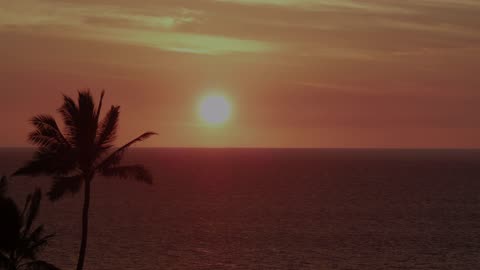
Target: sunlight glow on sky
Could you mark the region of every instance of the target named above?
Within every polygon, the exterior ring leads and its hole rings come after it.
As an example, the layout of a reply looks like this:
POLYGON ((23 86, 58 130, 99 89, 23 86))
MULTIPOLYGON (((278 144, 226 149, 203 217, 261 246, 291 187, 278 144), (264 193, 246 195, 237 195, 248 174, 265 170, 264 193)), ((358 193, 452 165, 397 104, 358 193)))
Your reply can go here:
POLYGON ((473 0, 227 0, 164 1, 90 0, 83 1, 59 0, 0 0, 0 120, 8 125, 9 132, 0 134, 0 146, 25 146, 29 127, 27 121, 33 113, 54 113, 61 101, 61 93, 74 94, 76 89, 91 88, 97 93, 106 88, 106 102, 122 105, 120 141, 124 141, 143 130, 156 130, 162 135, 149 142, 151 146, 251 146, 274 147, 480 147, 480 77, 477 72, 480 68, 480 2, 473 0), (235 97, 235 119, 223 130, 205 130, 191 112, 199 98, 211 87, 219 87, 235 97))

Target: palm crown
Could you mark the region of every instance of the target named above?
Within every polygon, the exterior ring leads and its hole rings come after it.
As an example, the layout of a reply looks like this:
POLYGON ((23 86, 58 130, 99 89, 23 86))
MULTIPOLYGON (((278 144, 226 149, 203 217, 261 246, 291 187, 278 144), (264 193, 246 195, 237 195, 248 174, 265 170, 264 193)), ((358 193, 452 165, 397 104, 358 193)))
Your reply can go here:
POLYGON ((67 96, 63 96, 63 104, 58 110, 63 119, 64 131, 59 128, 55 119, 49 115, 35 115, 30 121, 36 129, 29 134, 28 140, 38 147, 32 160, 16 171, 13 175, 28 175, 35 176, 41 174, 51 175, 55 178, 48 195, 51 200, 56 200, 60 198, 67 192, 75 193, 79 191, 84 180, 91 179, 97 174, 109 177, 131 178, 151 184, 153 176, 141 165, 123 166, 119 165, 125 150, 135 143, 144 140, 156 133, 150 132, 144 133, 116 150, 112 151, 114 141, 117 133, 119 117, 119 106, 112 106, 100 122, 100 116, 104 92, 102 92, 99 104, 96 106, 89 91, 81 91, 78 95, 78 104, 75 104, 74 100, 67 96))

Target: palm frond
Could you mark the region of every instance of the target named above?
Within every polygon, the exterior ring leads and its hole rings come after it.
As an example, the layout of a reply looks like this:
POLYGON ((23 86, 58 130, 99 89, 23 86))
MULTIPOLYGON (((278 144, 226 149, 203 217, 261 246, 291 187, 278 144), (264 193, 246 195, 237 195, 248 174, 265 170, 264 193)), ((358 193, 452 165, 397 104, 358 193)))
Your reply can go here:
POLYGON ((1 197, 0 200, 0 250, 11 250, 15 247, 17 242, 20 237, 20 229, 22 225, 21 216, 20 211, 14 201, 10 198, 5 198, 1 197))
POLYGON ((39 226, 33 230, 32 231, 29 235, 28 238, 34 242, 37 242, 42 240, 43 239, 44 229, 44 225, 41 225, 39 226))
POLYGON ((54 178, 54 181, 49 192, 47 194, 50 200, 52 201, 56 201, 63 197, 65 193, 70 192, 71 194, 75 194, 79 191, 81 187, 83 182, 83 178, 82 175, 74 175, 72 176, 59 176, 54 178))
POLYGON ((37 261, 36 257, 43 248, 54 235, 45 235, 43 224, 37 227, 31 231, 34 221, 38 215, 41 199, 41 191, 37 188, 34 193, 28 195, 22 212, 21 214, 16 204, 11 198, 0 196, 0 269, 52 269, 49 264, 41 261, 37 261))
POLYGON ((78 106, 80 114, 86 116, 91 117, 95 116, 95 104, 93 100, 93 97, 88 89, 83 91, 79 91, 78 94, 78 106))
POLYGON ((8 185, 6 176, 2 176, 0 180, 0 198, 5 196, 5 194, 7 191, 8 185))
POLYGON ((24 246, 22 251, 24 257, 32 259, 36 259, 37 254, 47 245, 49 240, 53 237, 54 237, 54 234, 44 235, 44 226, 40 225, 31 233, 25 236, 24 237, 24 246))
POLYGON ((53 149, 49 148, 43 148, 43 147, 35 152, 34 157, 23 166, 13 173, 14 176, 22 175, 37 176, 41 174, 52 175, 59 175, 66 174, 70 172, 76 168, 77 162, 76 158, 77 154, 74 148, 57 148, 53 149))
POLYGON ((75 137, 76 139, 77 135, 78 124, 77 126, 79 111, 73 99, 65 95, 63 95, 63 102, 62 106, 58 109, 58 111, 61 115, 63 119, 63 123, 64 123, 67 134, 66 134, 72 146, 75 146, 75 137))
POLYGON ((79 155, 78 158, 80 168, 85 171, 89 169, 94 163, 96 159, 96 147, 95 143, 98 126, 98 122, 96 122, 96 114, 94 101, 90 91, 78 91, 78 106, 79 114, 77 120, 77 127, 75 140, 79 155))
POLYGON ((6 254, 3 254, 0 250, 0 269, 11 269, 11 263, 9 259, 6 254))
POLYGON ((24 230, 26 234, 30 229, 34 221, 38 215, 40 205, 41 201, 41 197, 42 197, 40 189, 37 188, 31 197, 31 200, 28 200, 25 207, 29 209, 25 212, 23 217, 25 225, 24 230))
POLYGON ((96 134, 98 123, 96 120, 95 104, 91 94, 89 90, 85 91, 80 91, 78 94, 78 99, 79 121, 78 125, 79 129, 77 135, 81 135, 79 139, 89 143, 91 142, 93 146, 93 144, 96 134))
POLYGON ((31 123, 37 128, 41 128, 45 127, 60 131, 59 130, 59 128, 55 120, 52 116, 40 114, 35 116, 31 119, 31 123))
POLYGON ((51 162, 48 160, 36 158, 29 161, 24 165, 15 171, 12 175, 13 176, 27 175, 30 176, 37 176, 44 173, 48 175, 52 174, 55 172, 54 171, 51 167, 51 162))
POLYGON ((64 147, 70 147, 69 143, 62 133, 53 117, 48 115, 38 115, 31 118, 31 123, 35 126, 36 130, 30 133, 29 140, 34 144, 43 147, 51 145, 61 145, 64 147))
POLYGON ((101 154, 112 147, 112 142, 115 140, 116 136, 119 118, 119 106, 111 106, 111 107, 107 114, 104 118, 100 126, 96 141, 97 149, 97 153, 101 154))
POLYGON ((53 265, 44 261, 38 260, 31 262, 25 264, 25 269, 28 270, 60 270, 60 269, 53 265))
POLYGON ((147 132, 143 134, 132 140, 118 149, 112 153, 100 163, 97 167, 97 169, 101 171, 101 170, 109 168, 119 164, 126 150, 132 145, 138 142, 144 141, 145 140, 154 135, 157 135, 157 133, 151 132, 147 132))
POLYGON ((39 226, 29 234, 28 239, 32 244, 32 246, 37 246, 35 247, 41 246, 46 243, 49 239, 55 236, 54 234, 44 235, 44 227, 45 226, 41 225, 39 226))
POLYGON ((33 144, 42 147, 50 147, 54 148, 58 146, 59 143, 55 137, 49 135, 43 134, 45 133, 39 130, 36 130, 29 133, 28 137, 28 141, 29 141, 33 144))
POLYGON ((29 193, 26 198, 25 202, 21 216, 21 217, 23 221, 26 214, 28 208, 29 210, 29 205, 32 199, 32 193, 29 193))
POLYGON ((140 165, 131 165, 127 166, 117 166, 106 168, 101 171, 102 175, 106 177, 118 177, 124 179, 132 179, 150 184, 154 183, 153 182, 153 176, 144 166, 140 165))
POLYGON ((97 112, 95 116, 96 118, 96 122, 98 123, 102 107, 103 103, 103 99, 105 94, 105 92, 106 91, 102 90, 99 103, 97 110, 97 112))

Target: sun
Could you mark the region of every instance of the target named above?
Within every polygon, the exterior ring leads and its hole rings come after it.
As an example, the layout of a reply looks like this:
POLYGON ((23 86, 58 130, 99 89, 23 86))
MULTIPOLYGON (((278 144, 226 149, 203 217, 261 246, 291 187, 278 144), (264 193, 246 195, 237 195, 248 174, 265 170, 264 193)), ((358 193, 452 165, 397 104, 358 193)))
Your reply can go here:
POLYGON ((227 98, 221 95, 207 95, 200 100, 198 108, 198 113, 201 120, 208 124, 217 125, 222 124, 226 122, 230 119, 231 115, 232 108, 231 104, 227 99, 227 98))

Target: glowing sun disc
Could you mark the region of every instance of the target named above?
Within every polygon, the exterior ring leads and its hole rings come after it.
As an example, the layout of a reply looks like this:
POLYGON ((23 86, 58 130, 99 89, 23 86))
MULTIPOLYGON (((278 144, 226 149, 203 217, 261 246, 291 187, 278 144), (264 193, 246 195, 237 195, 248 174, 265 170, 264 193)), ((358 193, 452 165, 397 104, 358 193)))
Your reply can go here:
POLYGON ((209 124, 220 124, 224 123, 230 119, 231 113, 231 105, 229 101, 223 96, 219 95, 208 95, 201 99, 199 104, 198 111, 200 118, 205 122, 209 124))

